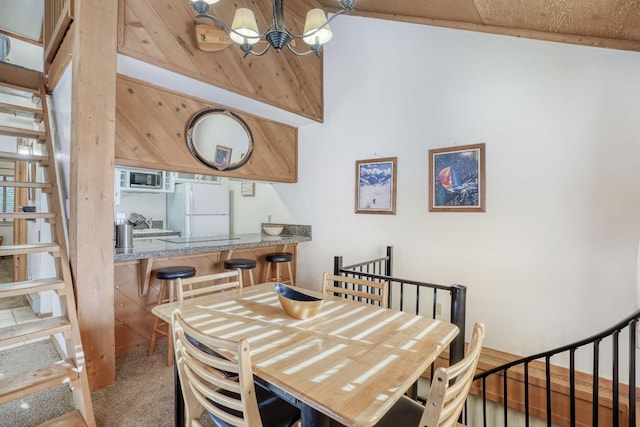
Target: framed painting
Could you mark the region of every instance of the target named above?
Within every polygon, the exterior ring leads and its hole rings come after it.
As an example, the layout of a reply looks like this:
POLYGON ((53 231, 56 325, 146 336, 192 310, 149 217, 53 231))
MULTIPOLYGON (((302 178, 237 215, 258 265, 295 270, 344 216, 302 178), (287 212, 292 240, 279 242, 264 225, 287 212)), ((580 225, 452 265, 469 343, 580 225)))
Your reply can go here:
POLYGON ((255 196, 255 183, 251 182, 242 182, 241 185, 241 195, 244 196, 255 196))
POLYGON ((476 144, 429 150, 429 212, 485 212, 485 144, 476 144))
POLYGON ((231 157, 232 148, 220 145, 216 145, 214 156, 214 163, 215 165, 223 168, 229 166, 231 157))
POLYGON ((389 158, 373 159, 356 161, 356 194, 355 213, 380 214, 395 214, 396 206, 396 181, 397 157, 389 158))

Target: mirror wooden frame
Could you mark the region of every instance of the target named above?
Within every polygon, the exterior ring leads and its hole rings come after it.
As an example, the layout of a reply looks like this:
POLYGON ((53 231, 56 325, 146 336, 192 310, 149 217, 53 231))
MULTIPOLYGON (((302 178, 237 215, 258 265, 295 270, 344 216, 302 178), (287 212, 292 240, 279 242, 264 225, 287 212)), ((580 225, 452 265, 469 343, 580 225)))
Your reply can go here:
MULTIPOLYGON (((190 151, 200 162, 211 168, 222 171, 229 170, 233 170, 239 168, 248 162, 253 152, 254 141, 252 133, 246 122, 236 114, 228 110, 216 108, 207 108, 194 115, 187 125, 185 133, 186 141, 190 151), (239 150, 233 141, 223 141, 219 144, 214 142, 210 150, 213 154, 212 158, 208 158, 202 154, 205 150, 202 142, 199 144, 195 137, 196 127, 205 119, 211 116, 222 116, 227 117, 232 120, 243 129, 247 137, 245 150, 239 150), (239 151, 244 154, 238 161, 232 162, 232 153, 239 151), (226 161, 219 161, 220 158, 225 158, 225 154, 229 156, 226 161)), ((242 145, 246 141, 240 141, 242 145)))

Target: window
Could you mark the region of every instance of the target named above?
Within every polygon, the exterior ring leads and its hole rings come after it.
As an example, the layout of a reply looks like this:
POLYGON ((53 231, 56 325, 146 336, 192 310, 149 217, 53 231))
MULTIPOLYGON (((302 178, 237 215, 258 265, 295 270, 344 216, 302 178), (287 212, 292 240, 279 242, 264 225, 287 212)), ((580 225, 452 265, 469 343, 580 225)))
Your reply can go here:
MULTIPOLYGON (((0 212, 14 212, 14 195, 15 187, 0 187, 0 212)), ((0 181, 7 182, 13 182, 15 177, 11 176, 0 176, 0 181)), ((8 221, 5 218, 4 221, 8 221)))

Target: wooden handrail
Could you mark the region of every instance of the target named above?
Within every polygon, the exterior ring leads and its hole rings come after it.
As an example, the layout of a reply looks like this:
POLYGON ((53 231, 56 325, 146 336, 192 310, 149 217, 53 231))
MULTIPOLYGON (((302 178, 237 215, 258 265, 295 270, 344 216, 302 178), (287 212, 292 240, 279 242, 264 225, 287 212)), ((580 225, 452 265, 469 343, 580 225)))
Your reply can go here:
POLYGON ((43 36, 44 54, 45 64, 51 64, 73 19, 74 5, 74 0, 46 0, 45 5, 43 36))

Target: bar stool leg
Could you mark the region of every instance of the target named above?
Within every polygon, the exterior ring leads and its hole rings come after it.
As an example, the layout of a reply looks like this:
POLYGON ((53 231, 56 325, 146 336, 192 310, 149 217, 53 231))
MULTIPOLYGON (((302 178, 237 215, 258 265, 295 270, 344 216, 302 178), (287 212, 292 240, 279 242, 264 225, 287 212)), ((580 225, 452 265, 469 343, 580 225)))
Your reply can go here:
POLYGON ((250 280, 251 287, 252 286, 255 284, 253 275, 252 270, 253 269, 249 269, 248 271, 250 280))
MULTIPOLYGON (((172 366, 174 357, 173 352, 173 341, 171 335, 171 328, 169 324, 163 321, 155 315, 147 355, 150 356, 154 354, 157 337, 157 334, 166 335, 168 339, 168 345, 167 366, 172 366), (167 329, 166 334, 161 328, 166 325, 167 329)), ((167 289, 166 284, 167 281, 163 280, 160 287, 157 303, 159 305, 167 302, 171 302, 174 300, 173 296, 174 282, 170 280, 169 289, 169 294, 167 298, 164 298, 165 290, 167 289)))
POLYGON ((267 262, 267 266, 265 276, 265 280, 263 281, 267 282, 271 280, 270 276, 271 266, 272 263, 271 262, 267 262))
POLYGON ((288 273, 289 275, 289 279, 291 286, 295 286, 294 279, 292 271, 292 264, 291 262, 287 262, 288 273))

